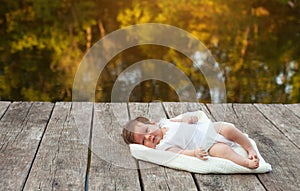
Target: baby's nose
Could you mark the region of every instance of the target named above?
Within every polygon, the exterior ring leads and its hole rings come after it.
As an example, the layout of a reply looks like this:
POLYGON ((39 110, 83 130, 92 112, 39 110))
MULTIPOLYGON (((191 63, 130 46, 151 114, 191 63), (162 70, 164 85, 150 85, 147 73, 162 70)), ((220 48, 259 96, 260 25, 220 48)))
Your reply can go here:
POLYGON ((150 134, 146 134, 145 136, 146 140, 151 140, 151 136, 153 135, 150 134))

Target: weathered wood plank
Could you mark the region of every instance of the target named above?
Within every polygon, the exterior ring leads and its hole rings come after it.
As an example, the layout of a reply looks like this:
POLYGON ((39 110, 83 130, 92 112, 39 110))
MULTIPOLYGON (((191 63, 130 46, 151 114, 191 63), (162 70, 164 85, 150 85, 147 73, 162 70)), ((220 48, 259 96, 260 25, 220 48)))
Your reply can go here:
POLYGON ((0 119, 1 119, 7 109, 10 104, 10 102, 2 101, 0 101, 0 119))
MULTIPOLYGON (((201 190, 265 190, 255 175, 242 175, 238 174, 230 175, 220 175, 210 174, 204 175, 200 174, 196 174, 195 176, 197 180, 199 186, 201 190)), ((211 116, 205 105, 198 103, 164 103, 165 108, 170 117, 175 117, 175 116, 185 112, 192 111, 200 110, 204 111, 207 115, 212 121, 216 121, 214 117, 214 111, 211 116)), ((218 112, 220 119, 218 117, 217 120, 218 121, 224 121, 225 117, 225 112, 218 112)), ((230 121, 234 123, 237 121, 233 120, 232 121, 232 117, 230 117, 230 121)), ((227 113, 231 116, 234 116, 234 113, 227 113)), ((226 111, 229 112, 231 111, 226 111)))
POLYGON ((93 105, 92 103, 69 103, 59 102, 55 104, 53 113, 48 125, 34 163, 25 186, 25 190, 85 190, 85 180, 87 164, 88 151, 88 147, 79 133, 78 128, 78 124, 85 126, 85 128, 90 128, 91 126, 92 111, 93 105), (82 121, 79 122, 74 119, 79 116, 82 121))
POLYGON ((167 114, 169 118, 171 118, 186 112, 190 112, 195 111, 202 110, 210 119, 214 120, 213 117, 207 109, 205 105, 203 104, 192 102, 164 102, 163 105, 165 109, 166 113, 167 114))
MULTIPOLYGON (((139 161, 140 170, 143 183, 144 190, 197 190, 191 173, 171 169, 162 167, 155 165, 150 165, 145 162, 139 161)), ((148 118, 154 121, 158 121, 163 118, 167 118, 163 110, 161 103, 149 103, 151 104, 143 103, 130 103, 129 106, 130 115, 132 119, 138 116, 143 116, 148 118)))
POLYGON ((300 104, 285 104, 284 106, 290 109, 293 113, 299 117, 300 117, 300 104))
POLYGON ((273 170, 272 172, 264 174, 259 174, 257 175, 264 186, 267 190, 297 190, 299 187, 297 180, 300 174, 299 167, 300 163, 299 158, 299 149, 286 138, 276 127, 259 112, 257 108, 252 105, 248 104, 233 104, 233 106, 227 105, 223 106, 217 105, 209 105, 210 111, 215 114, 215 117, 218 118, 218 115, 226 110, 226 114, 231 123, 231 120, 237 121, 236 122, 237 127, 241 129, 249 135, 249 137, 253 138, 256 142, 261 153, 267 162, 271 163, 273 170), (235 113, 235 115, 231 117, 231 113, 235 113))
POLYGON ((277 127, 280 132, 281 132, 300 148, 300 138, 299 140, 300 134, 300 125, 299 127, 300 122, 300 118, 298 117, 286 107, 280 104, 255 104, 259 111, 261 111, 266 118, 277 127))
POLYGON ((89 190, 140 190, 139 178, 136 163, 129 151, 129 147, 124 142, 121 136, 122 126, 129 118, 126 103, 96 103, 94 109, 94 115, 92 135, 92 145, 91 147, 92 151, 89 178, 89 190))
MULTIPOLYGON (((0 102, 0 172, 1 176, 0 189, 11 190, 27 190, 84 190, 88 163, 88 147, 93 107, 93 103, 56 103, 52 114, 53 103, 24 102, 20 103, 0 102), (78 134, 78 126, 85 128, 79 128, 81 134, 78 134)), ((271 173, 255 175, 194 175, 200 190, 298 190, 297 180, 300 174, 299 144, 297 139, 299 134, 299 104, 284 105, 240 104, 210 104, 206 105, 195 103, 162 103, 169 118, 187 111, 194 111, 200 108, 206 111, 209 117, 214 120, 224 120, 233 123, 257 142, 259 149, 266 160, 272 164, 273 169, 271 173)), ((92 149, 98 147, 106 149, 106 158, 92 152, 88 180, 88 190, 153 190, 197 190, 192 174, 185 172, 166 168, 139 161, 141 178, 143 187, 141 189, 134 159, 130 155, 128 147, 113 147, 114 144, 124 144, 120 135, 122 127, 116 119, 121 119, 121 124, 128 120, 128 109, 125 104, 106 104, 95 104, 92 144, 92 149), (116 105, 117 114, 112 114, 112 109, 116 105), (99 125, 104 127, 104 133, 99 129, 99 125), (113 161, 117 161, 121 166, 115 166, 113 161), (96 134, 105 135, 107 139, 102 138, 96 134)), ((151 104, 131 103, 129 110, 132 118, 138 115, 143 115, 155 120, 166 117, 160 104, 151 104)))
POLYGON ((31 167, 46 126, 53 107, 53 103, 43 103, 15 102, 12 103, 0 122, 0 137, 1 143, 0 152, 1 150, 0 159, 0 172, 1 176, 0 183, 0 188, 4 190, 21 190, 25 182, 31 167))

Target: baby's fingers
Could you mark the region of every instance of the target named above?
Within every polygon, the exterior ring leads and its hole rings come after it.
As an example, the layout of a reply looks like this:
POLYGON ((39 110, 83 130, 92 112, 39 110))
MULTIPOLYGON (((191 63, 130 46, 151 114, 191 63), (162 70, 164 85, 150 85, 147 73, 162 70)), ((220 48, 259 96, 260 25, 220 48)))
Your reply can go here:
POLYGON ((199 158, 202 160, 207 160, 208 159, 207 156, 209 155, 205 154, 202 154, 199 158))
POLYGON ((208 155, 209 154, 205 151, 204 150, 201 154, 200 152, 200 156, 203 157, 207 157, 208 155))
POLYGON ((190 124, 193 124, 198 122, 198 117, 196 116, 191 116, 188 120, 189 125, 190 124))
POLYGON ((196 157, 202 160, 207 160, 207 158, 205 158, 209 155, 208 154, 203 148, 200 147, 196 149, 196 157))

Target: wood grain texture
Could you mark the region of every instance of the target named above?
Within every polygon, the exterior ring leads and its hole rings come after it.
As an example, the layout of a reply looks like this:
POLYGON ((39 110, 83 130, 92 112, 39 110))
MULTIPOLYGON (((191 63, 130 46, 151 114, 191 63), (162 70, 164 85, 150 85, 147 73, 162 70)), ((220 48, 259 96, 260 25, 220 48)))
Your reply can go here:
MULTIPOLYGON (((209 174, 205 175, 201 174, 195 174, 200 190, 264 190, 263 186, 260 183, 256 176, 251 174, 243 175, 238 174, 230 175, 221 175, 209 174)), ((207 115, 212 121, 219 121, 218 117, 215 118, 214 112, 210 113, 207 109, 204 104, 192 103, 164 103, 165 108, 167 113, 169 113, 170 117, 175 117, 175 116, 185 112, 200 110, 204 111, 207 115)), ((221 112, 219 114, 221 117, 220 121, 224 121, 225 113, 221 112)), ((235 115, 228 113, 228 116, 235 115)), ((235 122, 231 117, 231 122, 235 122)))
POLYGON ((1 144, 0 149, 1 153, 0 162, 0 172, 1 176, 0 183, 0 188, 6 190, 21 190, 25 182, 31 167, 40 142, 51 112, 53 105, 52 103, 41 103, 17 102, 13 102, 3 117, 0 122, 0 136, 1 144))
POLYGON ((1 101, 0 102, 0 120, 4 114, 9 106, 11 102, 1 101))
POLYGON ((262 114, 276 127, 277 127, 280 132, 281 132, 290 140, 300 148, 300 138, 299 140, 300 134, 300 118, 298 117, 292 112, 287 108, 280 104, 255 104, 255 105, 262 114))
MULTIPOLYGON (((167 168, 151 164, 145 162, 139 161, 139 163, 143 185, 144 190, 197 190, 196 186, 193 180, 191 173, 186 172, 167 168)), ((157 122, 161 119, 166 117, 163 109, 161 103, 130 103, 129 108, 131 119, 134 119, 135 117, 142 116, 146 117, 153 121, 157 122)))
POLYGON ((31 171, 25 186, 25 190, 84 190, 85 186, 85 181, 88 153, 88 147, 79 133, 77 123, 75 119, 76 116, 80 115, 82 116, 80 124, 85 126, 90 129, 91 125, 93 103, 73 103, 73 108, 71 102, 66 103, 64 102, 57 102, 55 106, 54 110, 48 125, 43 139, 38 152, 31 171))
POLYGON ((299 186, 298 180, 300 175, 299 126, 300 104, 207 104, 176 102, 152 103, 100 103, 60 102, 56 103, 24 102, 0 102, 0 190, 130 190, 276 190, 298 190, 299 186), (194 111, 202 109, 213 121, 225 121, 233 123, 250 137, 255 140, 262 155, 272 166, 273 171, 269 173, 252 175, 248 174, 221 175, 217 174, 204 175, 175 170, 141 161, 136 161, 131 155, 128 147, 121 138, 122 127, 129 119, 138 116, 145 116, 155 121, 176 116, 187 111, 194 111), (90 153, 88 149, 89 143, 91 147, 90 153))
POLYGON ((139 178, 136 163, 129 152, 129 148, 123 141, 121 136, 122 126, 129 118, 126 103, 116 103, 112 104, 108 103, 95 103, 92 136, 92 144, 91 148, 92 150, 91 163, 89 175, 89 190, 140 190, 139 178))
POLYGON ((216 114, 217 116, 226 110, 226 114, 229 119, 236 121, 237 127, 241 129, 245 132, 252 138, 256 141, 258 148, 265 160, 272 165, 273 171, 269 173, 263 174, 258 174, 259 179, 264 186, 268 190, 298 190, 297 177, 299 177, 299 149, 289 140, 267 119, 265 117, 257 108, 250 104, 234 104, 231 106, 227 105, 227 107, 220 107, 217 105, 210 105, 208 106, 211 112, 216 114), (232 117, 234 118, 230 117, 232 112, 236 114, 232 117))
POLYGON ((285 104, 284 106, 288 108, 296 115, 300 118, 300 104, 285 104))

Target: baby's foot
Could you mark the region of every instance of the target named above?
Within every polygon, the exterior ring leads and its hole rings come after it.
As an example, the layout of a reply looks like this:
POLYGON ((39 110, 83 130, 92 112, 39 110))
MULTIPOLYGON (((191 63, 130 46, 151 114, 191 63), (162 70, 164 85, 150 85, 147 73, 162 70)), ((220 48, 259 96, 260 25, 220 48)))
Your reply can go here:
POLYGON ((248 160, 248 164, 247 167, 251 169, 255 169, 259 167, 259 163, 258 159, 246 159, 248 160))
POLYGON ((257 159, 259 162, 259 159, 255 150, 254 149, 250 149, 249 151, 248 149, 248 159, 252 160, 253 159, 257 159))

